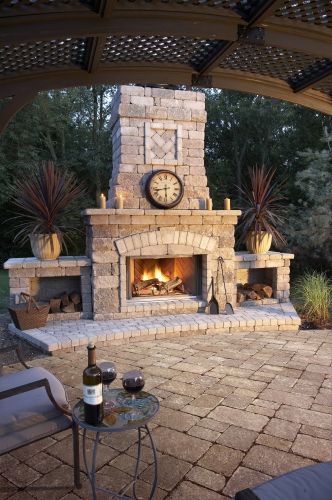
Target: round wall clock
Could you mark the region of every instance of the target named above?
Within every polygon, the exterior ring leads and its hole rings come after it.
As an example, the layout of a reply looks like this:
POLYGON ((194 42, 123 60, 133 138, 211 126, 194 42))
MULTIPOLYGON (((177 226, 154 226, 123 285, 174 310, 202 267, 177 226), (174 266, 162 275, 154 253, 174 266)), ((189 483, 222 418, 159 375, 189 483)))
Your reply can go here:
POLYGON ((148 179, 146 185, 146 195, 149 201, 155 206, 166 209, 172 208, 179 204, 183 196, 183 184, 180 178, 172 172, 167 170, 159 170, 152 173, 148 179))

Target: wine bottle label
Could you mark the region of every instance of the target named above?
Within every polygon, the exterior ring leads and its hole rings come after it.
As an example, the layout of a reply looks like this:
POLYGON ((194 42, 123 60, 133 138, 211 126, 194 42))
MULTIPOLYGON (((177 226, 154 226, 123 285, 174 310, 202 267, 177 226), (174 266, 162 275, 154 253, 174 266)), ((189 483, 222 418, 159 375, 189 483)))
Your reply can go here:
POLYGON ((91 386, 87 385, 83 385, 83 399, 85 403, 92 405, 97 405, 102 403, 102 384, 100 383, 101 384, 91 386))

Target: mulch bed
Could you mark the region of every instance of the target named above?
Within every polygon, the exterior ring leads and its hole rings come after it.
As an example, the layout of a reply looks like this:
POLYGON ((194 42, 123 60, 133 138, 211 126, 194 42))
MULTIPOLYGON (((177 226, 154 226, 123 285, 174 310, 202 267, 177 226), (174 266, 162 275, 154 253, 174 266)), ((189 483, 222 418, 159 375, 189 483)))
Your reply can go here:
POLYGON ((306 317, 300 315, 301 319, 301 324, 300 329, 303 330, 324 330, 326 329, 331 330, 332 328, 332 318, 330 318, 326 321, 322 322, 316 321, 308 321, 306 317))

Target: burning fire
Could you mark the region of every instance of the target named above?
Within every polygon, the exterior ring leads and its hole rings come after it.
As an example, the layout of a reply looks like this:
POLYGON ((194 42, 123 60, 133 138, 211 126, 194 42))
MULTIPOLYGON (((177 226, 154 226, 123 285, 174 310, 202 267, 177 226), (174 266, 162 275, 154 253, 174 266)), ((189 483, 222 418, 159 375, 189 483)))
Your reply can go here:
POLYGON ((144 270, 142 278, 142 280, 157 279, 162 282, 167 282, 171 279, 169 277, 162 273, 160 265, 156 263, 155 265, 154 272, 149 272, 146 270, 144 270))

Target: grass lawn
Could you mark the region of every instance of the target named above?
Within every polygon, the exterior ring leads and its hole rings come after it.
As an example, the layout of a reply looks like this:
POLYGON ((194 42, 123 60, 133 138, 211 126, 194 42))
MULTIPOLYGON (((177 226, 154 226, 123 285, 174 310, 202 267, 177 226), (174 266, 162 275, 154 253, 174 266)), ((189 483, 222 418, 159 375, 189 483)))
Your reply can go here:
POLYGON ((8 271, 4 270, 0 270, 0 313, 5 312, 7 311, 9 294, 9 292, 8 271))

